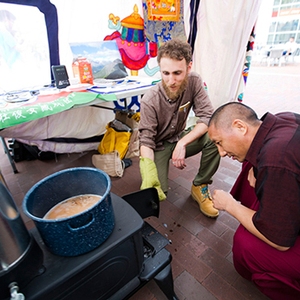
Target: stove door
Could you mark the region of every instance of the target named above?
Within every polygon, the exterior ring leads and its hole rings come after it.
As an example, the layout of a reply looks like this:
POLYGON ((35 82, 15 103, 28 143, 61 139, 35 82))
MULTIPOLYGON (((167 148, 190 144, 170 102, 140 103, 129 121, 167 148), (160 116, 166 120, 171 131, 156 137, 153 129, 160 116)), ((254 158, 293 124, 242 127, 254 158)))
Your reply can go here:
POLYGON ((129 292, 137 286, 131 286, 132 285, 138 285, 141 283, 138 279, 142 267, 137 257, 137 253, 142 253, 143 241, 142 242, 141 230, 139 233, 126 240, 121 244, 119 244, 106 255, 83 270, 63 285, 59 297, 51 298, 51 300, 56 299, 72 300, 76 299, 80 300, 85 299, 92 299, 105 300, 116 293, 119 290, 128 285, 130 286, 129 292))

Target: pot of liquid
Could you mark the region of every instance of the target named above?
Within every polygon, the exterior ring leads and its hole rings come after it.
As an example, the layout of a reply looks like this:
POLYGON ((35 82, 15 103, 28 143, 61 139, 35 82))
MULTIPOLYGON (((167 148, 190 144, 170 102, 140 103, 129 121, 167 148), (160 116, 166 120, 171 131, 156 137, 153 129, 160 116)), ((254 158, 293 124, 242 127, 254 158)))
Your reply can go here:
POLYGON ((113 230, 115 221, 110 192, 111 186, 111 182, 109 176, 100 169, 80 167, 82 168, 73 168, 60 171, 49 176, 36 183, 26 194, 23 201, 23 209, 25 214, 33 220, 45 244, 53 254, 64 256, 76 256, 90 251, 101 245, 110 235, 113 230))

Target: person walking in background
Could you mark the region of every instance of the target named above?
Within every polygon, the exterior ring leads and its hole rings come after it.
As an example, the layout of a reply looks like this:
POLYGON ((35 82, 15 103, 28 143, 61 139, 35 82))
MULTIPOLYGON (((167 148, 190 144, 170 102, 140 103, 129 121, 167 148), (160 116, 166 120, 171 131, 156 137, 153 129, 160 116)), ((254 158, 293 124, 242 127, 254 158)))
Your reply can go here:
POLYGON ((285 45, 285 49, 283 53, 284 56, 292 55, 292 53, 294 53, 299 46, 295 41, 294 37, 291 37, 287 43, 285 45))
POLYGON ((216 144, 222 157, 228 156, 243 163, 242 170, 230 193, 215 189, 213 196, 213 203, 215 208, 226 211, 238 220, 240 224, 234 236, 233 247, 233 256, 234 266, 240 275, 256 284, 260 291, 272 299, 280 300, 285 299, 293 300, 300 299, 300 154, 300 114, 289 112, 275 114, 267 113, 259 120, 256 113, 249 107, 241 103, 232 102, 219 107, 214 113, 209 123, 208 133, 212 141, 216 144))
POLYGON ((192 62, 192 50, 190 44, 175 39, 167 42, 159 48, 157 59, 162 77, 162 81, 152 88, 142 97, 140 108, 141 113, 139 126, 140 150, 140 168, 142 179, 141 189, 155 186, 159 192, 160 200, 165 200, 168 190, 168 175, 170 158, 174 167, 183 170, 186 166, 185 159, 202 151, 199 170, 193 181, 191 192, 192 196, 198 203, 201 211, 204 215, 214 218, 220 214, 213 206, 208 186, 212 181, 212 177, 218 169, 220 158, 217 147, 211 142, 207 134, 207 124, 213 112, 213 108, 203 84, 201 77, 196 72, 191 72, 192 62), (187 119, 192 108, 198 120, 194 127, 185 130, 187 119))

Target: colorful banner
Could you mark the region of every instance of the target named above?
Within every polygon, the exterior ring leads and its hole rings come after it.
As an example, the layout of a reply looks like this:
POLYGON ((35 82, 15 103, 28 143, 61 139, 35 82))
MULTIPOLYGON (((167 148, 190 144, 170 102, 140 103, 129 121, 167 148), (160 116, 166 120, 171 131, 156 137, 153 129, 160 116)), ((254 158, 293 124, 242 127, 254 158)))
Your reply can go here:
POLYGON ((255 34, 255 25, 253 28, 247 44, 246 54, 245 57, 245 61, 243 67, 242 75, 243 79, 243 86, 240 82, 240 89, 242 89, 242 93, 241 91, 238 95, 237 101, 242 102, 244 94, 243 95, 243 91, 246 85, 248 77, 250 67, 251 63, 252 56, 254 48, 255 34))
POLYGON ((176 38, 187 41, 184 24, 183 7, 183 0, 166 1, 156 0, 151 1, 149 0, 143 0, 144 29, 146 37, 148 42, 156 43, 158 47, 163 43, 169 40, 176 38), (168 14, 163 11, 168 9, 173 11, 168 14))
POLYGON ((148 19, 151 20, 156 21, 154 20, 161 21, 179 21, 180 15, 180 0, 149 0, 147 1, 148 9, 148 19))

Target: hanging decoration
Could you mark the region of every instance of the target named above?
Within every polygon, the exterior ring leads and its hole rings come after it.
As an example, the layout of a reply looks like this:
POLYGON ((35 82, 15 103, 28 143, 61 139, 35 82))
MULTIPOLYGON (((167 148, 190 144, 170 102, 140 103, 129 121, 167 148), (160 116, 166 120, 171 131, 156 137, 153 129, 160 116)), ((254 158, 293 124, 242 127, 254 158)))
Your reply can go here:
POLYGON ((178 22, 180 17, 180 0, 149 0, 148 3, 148 19, 153 21, 157 20, 162 21, 173 21, 178 22))
POLYGON ((154 43, 158 45, 158 47, 163 43, 174 38, 180 39, 187 42, 184 25, 183 6, 183 0, 143 0, 144 20, 144 27, 146 38, 149 43, 154 43))
POLYGON ((114 23, 116 25, 115 28, 121 29, 121 32, 117 31, 113 32, 112 34, 105 37, 104 40, 116 40, 121 56, 123 64, 131 71, 131 75, 136 76, 138 75, 138 70, 139 70, 145 67, 150 57, 155 57, 157 53, 156 48, 156 44, 152 43, 149 47, 151 51, 150 50, 148 54, 148 48, 145 37, 144 30, 144 19, 139 15, 137 5, 134 4, 133 13, 120 21, 119 17, 116 17, 112 14, 109 15, 110 21, 109 25, 112 29, 114 23))
MULTIPOLYGON (((245 60, 243 67, 242 75, 243 79, 244 86, 246 85, 248 77, 250 67, 251 63, 252 56, 254 48, 255 34, 255 26, 254 26, 250 35, 247 45, 245 60)), ((238 99, 236 99, 240 102, 242 102, 243 98, 243 92, 242 92, 238 95, 238 99)))

